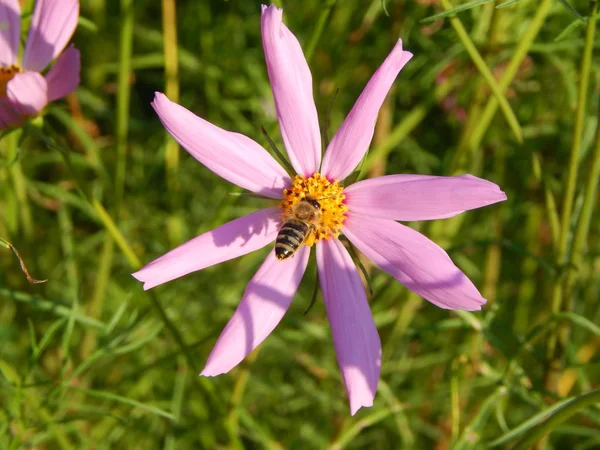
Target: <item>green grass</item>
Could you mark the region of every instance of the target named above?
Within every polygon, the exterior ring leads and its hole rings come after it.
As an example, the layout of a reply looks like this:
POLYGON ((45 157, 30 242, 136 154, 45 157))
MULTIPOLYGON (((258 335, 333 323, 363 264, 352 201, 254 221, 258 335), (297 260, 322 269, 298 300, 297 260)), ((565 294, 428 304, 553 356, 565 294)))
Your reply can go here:
POLYGON ((600 447, 600 219, 596 189, 600 168, 598 32, 594 35, 597 2, 543 0, 443 2, 390 0, 277 2, 309 57, 320 120, 329 122, 329 136, 335 131, 368 80, 400 36, 415 56, 401 73, 379 115, 375 139, 360 176, 405 173, 448 175, 468 172, 497 182, 507 193, 509 201, 444 220, 411 224, 444 247, 490 301, 480 313, 451 312, 435 308, 371 265, 367 267, 374 292, 368 297, 383 345, 382 376, 374 406, 350 416, 321 297, 307 315, 317 272, 311 263, 290 310, 271 336, 243 363, 227 375, 205 379, 197 375, 268 248, 144 292, 130 272, 183 242, 266 203, 247 196, 203 167, 170 140, 150 106, 154 91, 164 92, 204 118, 228 130, 244 133, 270 150, 261 126, 282 149, 260 40, 260 1, 95 0, 82 3, 82 19, 73 41, 82 53, 82 85, 69 100, 50 106, 43 120, 1 137, 0 154, 0 449, 183 449, 192 448, 343 449, 482 449, 486 448, 591 449, 600 447), (49 281, 30 285, 10 245, 17 249, 32 277, 49 281))

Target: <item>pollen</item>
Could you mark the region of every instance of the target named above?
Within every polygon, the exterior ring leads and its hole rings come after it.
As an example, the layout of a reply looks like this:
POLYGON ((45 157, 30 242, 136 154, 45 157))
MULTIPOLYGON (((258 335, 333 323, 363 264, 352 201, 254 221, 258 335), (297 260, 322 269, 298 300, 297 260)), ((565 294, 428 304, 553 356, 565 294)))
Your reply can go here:
POLYGON ((16 65, 12 65, 7 67, 0 66, 0 97, 7 97, 7 85, 9 81, 13 79, 16 74, 23 71, 16 65))
POLYGON ((315 173, 314 175, 308 178, 296 175, 290 188, 283 191, 284 198, 279 205, 283 211, 283 219, 284 221, 294 218, 292 211, 295 205, 302 200, 306 198, 310 198, 316 200, 319 204, 321 208, 321 215, 319 223, 314 231, 306 238, 305 245, 310 246, 323 239, 329 239, 338 237, 345 219, 345 214, 348 210, 347 206, 344 204, 345 196, 343 192, 343 187, 339 185, 337 181, 330 182, 327 178, 319 173, 315 173))

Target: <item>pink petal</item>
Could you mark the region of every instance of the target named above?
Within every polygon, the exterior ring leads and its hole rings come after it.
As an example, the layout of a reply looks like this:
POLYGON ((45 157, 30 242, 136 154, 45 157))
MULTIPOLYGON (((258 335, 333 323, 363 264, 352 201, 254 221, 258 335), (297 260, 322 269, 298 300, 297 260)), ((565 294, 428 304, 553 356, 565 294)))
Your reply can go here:
POLYGON ((379 379, 381 366, 381 344, 366 297, 365 290, 354 264, 347 251, 338 239, 320 241, 317 247, 317 260, 319 276, 329 322, 331 326, 336 354, 350 403, 351 414, 354 415, 360 407, 372 406, 379 379))
POLYGON ((284 170, 264 148, 246 136, 236 133, 226 131, 202 119, 183 107, 169 100, 164 94, 157 92, 152 105, 164 126, 183 147, 196 159, 219 176, 241 187, 271 198, 282 198, 283 189, 291 184, 290 178, 284 170))
POLYGON ((313 97, 312 82, 312 77, 298 40, 282 22, 282 10, 272 5, 268 7, 263 4, 262 8, 261 25, 262 37, 268 73, 274 97, 282 137, 293 167, 299 175, 310 176, 317 172, 320 164, 321 156, 321 142, 317 112, 313 97))
POLYGON ((48 90, 46 80, 40 73, 34 72, 23 72, 15 75, 13 79, 8 82, 7 87, 7 97, 17 113, 23 116, 35 116, 45 107, 48 102, 47 92, 48 90))
POLYGON ((207 361, 206 365, 200 375, 207 376, 214 376, 228 372, 237 365, 271 333, 280 321, 289 307, 303 276, 308 262, 310 251, 309 247, 302 247, 293 258, 282 261, 276 259, 274 252, 269 253, 261 267, 247 286, 245 293, 237 309, 221 334, 207 361))
POLYGON ((74 91, 80 83, 80 52, 75 47, 71 46, 61 54, 51 69, 46 76, 48 87, 48 96, 50 102, 64 97, 74 91))
POLYGON ((188 274, 260 249, 274 241, 281 225, 281 210, 276 207, 260 210, 222 225, 195 238, 174 249, 150 263, 132 275, 139 281, 144 282, 144 291, 156 286, 188 274))
POLYGON ((344 233, 357 248, 380 268, 394 277, 408 288, 443 309, 479 310, 486 301, 473 284, 461 270, 455 266, 444 250, 419 232, 391 220, 368 217, 348 213, 344 226, 344 233))
POLYGON ((451 217, 467 210, 478 208, 501 201, 506 200, 506 196, 497 185, 486 180, 469 175, 464 175, 452 177, 411 175, 391 175, 366 180, 353 184, 345 189, 346 199, 345 203, 353 213, 387 219, 404 221, 427 220, 451 217))
POLYGON ((321 172, 330 179, 342 180, 354 170, 367 151, 373 136, 376 119, 385 98, 399 72, 412 57, 412 53, 402 50, 402 41, 399 40, 389 55, 372 77, 340 128, 334 136, 328 147, 324 157, 321 172))
POLYGON ((79 13, 79 2, 75 0, 37 0, 23 57, 23 69, 40 72, 57 56, 61 53, 73 34, 77 25, 79 13))
POLYGON ((18 0, 0 0, 0 65, 6 66, 10 66, 16 63, 19 47, 20 25, 20 5, 18 0))

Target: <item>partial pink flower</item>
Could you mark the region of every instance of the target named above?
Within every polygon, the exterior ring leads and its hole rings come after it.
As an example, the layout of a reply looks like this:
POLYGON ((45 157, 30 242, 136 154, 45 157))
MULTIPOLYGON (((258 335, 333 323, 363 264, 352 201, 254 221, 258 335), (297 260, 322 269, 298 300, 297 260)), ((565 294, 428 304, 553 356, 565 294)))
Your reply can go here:
POLYGON ((318 272, 338 362, 349 400, 351 413, 373 404, 381 369, 381 345, 359 274, 344 244, 337 238, 342 233, 367 257, 407 287, 439 307, 448 309, 479 310, 486 301, 465 274, 455 266, 444 250, 418 232, 397 222, 444 218, 504 200, 506 196, 495 183, 469 175, 454 177, 411 175, 391 175, 362 181, 345 187, 343 181, 355 169, 370 145, 378 112, 395 78, 412 56, 398 40, 391 53, 372 77, 328 147, 321 164, 318 120, 312 93, 312 77, 298 41, 282 22, 282 11, 272 5, 262 7, 261 27, 268 72, 273 91, 282 137, 291 162, 298 175, 292 180, 279 165, 259 144, 244 136, 224 130, 203 120, 158 92, 152 104, 164 126, 189 153, 212 171, 234 184, 269 198, 282 199, 280 207, 268 208, 234 220, 195 238, 152 262, 132 275, 148 289, 187 274, 259 249, 274 242, 278 235, 298 233, 289 229, 295 206, 307 198, 317 201, 319 214, 297 246, 291 257, 280 261, 272 251, 248 285, 240 304, 218 340, 201 375, 213 376, 228 372, 239 363, 271 333, 289 307, 307 266, 311 246, 316 245, 318 272))
POLYGON ((0 129, 7 129, 22 125, 24 119, 38 115, 49 102, 64 97, 76 89, 80 80, 80 52, 72 46, 63 52, 77 25, 79 13, 79 0, 38 0, 35 6, 21 64, 18 59, 21 13, 19 0, 0 0, 0 67, 0 129), (55 63, 45 76, 42 74, 50 63, 56 59, 55 63))

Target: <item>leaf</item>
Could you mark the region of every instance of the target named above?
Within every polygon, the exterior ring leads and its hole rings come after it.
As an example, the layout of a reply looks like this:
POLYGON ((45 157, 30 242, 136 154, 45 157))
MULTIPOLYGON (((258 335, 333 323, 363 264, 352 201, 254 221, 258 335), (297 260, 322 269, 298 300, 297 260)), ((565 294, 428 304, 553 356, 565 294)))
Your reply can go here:
POLYGON ((454 15, 459 12, 471 9, 482 4, 488 3, 496 0, 472 0, 472 1, 462 4, 450 9, 447 9, 446 11, 432 15, 421 20, 420 23, 429 23, 441 18, 443 18, 454 15))
MULTIPOLYGON (((465 49, 471 58, 473 62, 488 85, 495 97, 505 118, 519 143, 523 143, 523 137, 520 125, 505 95, 504 90, 499 84, 483 59, 462 23, 457 17, 453 17, 450 21, 465 49)), ((444 8, 448 11, 452 10, 448 0, 441 0, 444 8)))
POLYGON ((512 439, 522 435, 529 430, 552 414, 552 413, 571 401, 573 400, 570 398, 557 403, 546 409, 545 409, 534 415, 516 427, 488 444, 489 447, 496 447, 512 439))
POLYGON ((68 389, 73 391, 80 392, 86 395, 93 397, 110 400, 126 405, 139 408, 170 420, 172 421, 176 419, 172 414, 152 405, 146 404, 126 397, 97 390, 78 388, 69 385, 68 389))
POLYGON ((588 319, 578 314, 570 312, 565 312, 561 313, 558 313, 553 316, 557 319, 566 319, 579 326, 589 331, 595 335, 600 337, 600 327, 592 322, 588 319))
POLYGON ((577 20, 572 21, 555 39, 554 37, 554 42, 558 42, 563 40, 571 34, 574 30, 578 28, 584 24, 585 23, 580 20, 575 19, 577 20))
POLYGON ((583 22, 586 19, 565 0, 558 0, 571 14, 579 20, 583 22))
POLYGON ((581 410, 600 402, 600 389, 558 403, 546 410, 547 414, 544 420, 534 426, 532 432, 527 434, 514 448, 514 450, 524 450, 532 448, 533 444, 538 441, 558 427, 562 423, 581 410))
POLYGON ((495 7, 497 9, 503 8, 511 5, 521 0, 509 0, 505 2, 500 4, 495 7))

